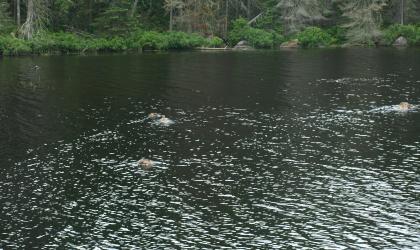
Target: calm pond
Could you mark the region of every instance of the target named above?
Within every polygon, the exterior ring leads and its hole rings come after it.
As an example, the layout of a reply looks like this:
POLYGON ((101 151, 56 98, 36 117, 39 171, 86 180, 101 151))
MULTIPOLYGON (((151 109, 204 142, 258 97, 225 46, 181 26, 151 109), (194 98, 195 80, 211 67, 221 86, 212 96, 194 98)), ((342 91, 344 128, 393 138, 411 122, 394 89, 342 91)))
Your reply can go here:
POLYGON ((0 249, 33 248, 167 249, 171 248, 218 249, 224 248, 353 249, 415 248, 420 246, 420 172, 420 111, 398 112, 392 106, 404 101, 420 105, 420 49, 325 49, 321 50, 227 52, 180 52, 130 55, 65 56, 10 58, 0 58, 0 249), (171 126, 159 126, 146 117, 151 111, 163 114, 175 122, 171 126), (157 162, 152 169, 144 170, 136 163, 144 157, 157 162))

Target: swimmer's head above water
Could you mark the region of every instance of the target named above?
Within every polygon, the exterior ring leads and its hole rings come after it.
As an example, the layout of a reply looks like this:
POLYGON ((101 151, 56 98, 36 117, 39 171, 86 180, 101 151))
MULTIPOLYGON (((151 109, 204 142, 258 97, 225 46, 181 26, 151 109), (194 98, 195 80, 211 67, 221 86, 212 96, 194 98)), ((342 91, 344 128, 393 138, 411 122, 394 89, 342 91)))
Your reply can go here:
POLYGON ((407 102, 402 102, 398 105, 400 110, 407 111, 411 109, 412 107, 412 105, 407 102))
POLYGON ((149 159, 146 159, 144 158, 138 161, 138 165, 142 167, 142 168, 148 170, 146 169, 151 169, 155 164, 155 162, 149 159))

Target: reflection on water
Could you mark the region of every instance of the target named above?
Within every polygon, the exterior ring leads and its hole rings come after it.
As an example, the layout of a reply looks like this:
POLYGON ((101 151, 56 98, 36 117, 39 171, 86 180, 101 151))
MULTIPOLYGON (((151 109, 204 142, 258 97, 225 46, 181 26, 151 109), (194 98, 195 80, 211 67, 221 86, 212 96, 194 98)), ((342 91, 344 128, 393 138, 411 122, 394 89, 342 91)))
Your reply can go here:
POLYGON ((0 178, 0 248, 98 248, 105 249, 134 248, 294 248, 299 249, 334 248, 414 248, 420 245, 418 222, 420 180, 419 176, 420 154, 419 112, 368 112, 373 109, 397 104, 404 101, 420 105, 420 74, 409 68, 420 68, 419 50, 308 50, 304 51, 229 53, 187 53, 74 57, 51 57, 8 59, 0 60, 0 159, 2 174, 0 178), (147 117, 150 112, 158 112, 176 122, 170 126, 157 126, 147 117), (157 162, 152 169, 146 171, 136 164, 143 157, 157 162), (39 69, 30 71, 37 64, 39 69))

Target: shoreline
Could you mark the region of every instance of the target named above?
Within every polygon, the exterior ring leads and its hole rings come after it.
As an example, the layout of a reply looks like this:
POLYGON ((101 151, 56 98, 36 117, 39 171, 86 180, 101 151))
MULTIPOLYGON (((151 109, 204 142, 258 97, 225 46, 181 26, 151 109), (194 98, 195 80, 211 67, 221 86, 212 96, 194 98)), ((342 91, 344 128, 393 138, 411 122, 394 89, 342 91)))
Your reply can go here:
POLYGON ((63 52, 59 50, 40 53, 7 54, 7 55, 0 54, 0 59, 7 58, 23 57, 50 56, 79 56, 102 55, 113 55, 133 54, 162 53, 194 52, 245 52, 268 51, 276 52, 285 51, 293 51, 316 50, 332 50, 339 49, 337 50, 354 49, 372 49, 407 50, 416 50, 420 49, 419 46, 400 47, 388 46, 366 47, 360 46, 332 46, 328 47, 319 47, 305 48, 301 47, 297 48, 275 48, 261 49, 257 48, 245 49, 238 49, 230 47, 224 48, 200 47, 195 48, 179 49, 174 49, 162 50, 154 49, 132 50, 109 50, 83 51, 63 52))
POLYGON ((356 46, 345 44, 340 45, 323 46, 313 47, 287 47, 265 48, 255 48, 251 47, 243 48, 227 47, 229 46, 219 47, 208 47, 200 46, 196 47, 174 48, 157 49, 148 47, 142 48, 121 48, 107 49, 109 48, 101 49, 57 49, 52 46, 52 48, 44 48, 41 50, 35 50, 31 47, 30 50, 20 51, 16 50, 11 53, 3 53, 1 45, 0 48, 0 59, 4 58, 23 57, 46 56, 84 56, 95 55, 118 54, 132 54, 155 53, 186 52, 190 51, 199 52, 234 52, 267 51, 271 51, 275 52, 280 51, 291 51, 314 50, 348 49, 372 49, 413 50, 420 49, 420 46, 389 46, 385 45, 373 46, 356 46))
POLYGON ((407 46, 395 46, 385 42, 375 46, 352 45, 347 43, 334 43, 328 44, 321 41, 310 43, 296 39, 289 40, 285 39, 281 41, 271 43, 270 46, 263 46, 244 40, 237 42, 227 41, 217 37, 205 37, 198 34, 179 32, 169 32, 141 31, 143 32, 134 33, 129 36, 106 37, 94 37, 80 36, 69 33, 44 33, 30 40, 26 40, 15 37, 11 35, 0 35, 0 58, 4 57, 52 55, 82 55, 112 53, 138 53, 176 51, 266 51, 273 51, 319 49, 356 48, 392 48, 397 49, 416 48, 420 48, 417 44, 413 45, 405 44, 407 46))

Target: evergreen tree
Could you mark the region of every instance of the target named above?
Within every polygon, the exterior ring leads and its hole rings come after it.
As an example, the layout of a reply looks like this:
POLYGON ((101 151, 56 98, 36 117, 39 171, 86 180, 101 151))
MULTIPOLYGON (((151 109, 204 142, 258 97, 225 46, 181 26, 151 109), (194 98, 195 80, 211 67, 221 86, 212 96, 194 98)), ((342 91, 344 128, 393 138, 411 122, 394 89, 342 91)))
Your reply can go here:
POLYGON ((95 32, 103 35, 112 36, 116 36, 125 34, 139 26, 137 21, 138 17, 135 11, 133 12, 131 4, 126 1, 112 1, 110 5, 101 13, 95 19, 93 25, 95 32))
POLYGON ((25 22, 20 29, 19 32, 22 37, 26 39, 32 39, 34 35, 44 29, 48 21, 48 0, 27 0, 26 18, 25 22))
POLYGON ((279 0, 276 7, 280 12, 280 17, 283 23, 284 28, 286 33, 290 34, 295 33, 301 30, 305 27, 309 25, 313 25, 320 21, 324 19, 321 6, 321 2, 317 0, 279 0))
POLYGON ((400 24, 412 24, 420 21, 420 1, 416 0, 390 0, 385 12, 386 23, 389 24, 399 23, 400 24))
POLYGON ((226 14, 225 9, 226 5, 225 0, 203 0, 199 1, 193 0, 165 0, 165 9, 169 12, 170 20, 169 22, 170 30, 175 28, 178 30, 189 32, 196 32, 206 35, 221 34, 225 29, 226 20, 225 18, 226 14))
POLYGON ((376 43, 379 39, 381 35, 380 27, 382 23, 382 11, 386 4, 387 0, 345 0, 341 2, 341 9, 343 12, 343 17, 345 18, 345 22, 344 26, 347 30, 347 38, 351 44, 362 45, 372 45, 376 43))
POLYGON ((57 30, 67 30, 75 25, 74 21, 72 17, 73 16, 74 17, 72 10, 76 4, 76 1, 60 0, 56 0, 52 2, 51 3, 51 12, 55 14, 51 16, 51 27, 54 31, 57 30))
POLYGON ((184 2, 181 0, 165 0, 165 1, 164 5, 166 10, 169 14, 169 29, 171 32, 174 28, 175 22, 175 16, 178 11, 184 8, 184 2))
POLYGON ((173 30, 200 33, 206 36, 214 35, 226 37, 232 23, 239 18, 244 18, 252 27, 276 33, 294 34, 301 31, 308 26, 335 27, 327 31, 344 41, 346 32, 348 41, 354 44, 371 45, 378 41, 381 34, 381 29, 393 24, 415 24, 420 22, 420 0, 0 0, 0 32, 10 32, 13 28, 12 16, 16 18, 16 24, 20 18, 20 7, 22 7, 22 18, 26 18, 19 29, 20 36, 30 40, 41 29, 47 29, 51 31, 63 31, 81 33, 89 32, 109 36, 121 36, 140 26, 146 30, 173 30))

